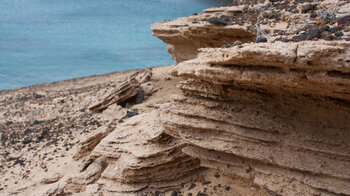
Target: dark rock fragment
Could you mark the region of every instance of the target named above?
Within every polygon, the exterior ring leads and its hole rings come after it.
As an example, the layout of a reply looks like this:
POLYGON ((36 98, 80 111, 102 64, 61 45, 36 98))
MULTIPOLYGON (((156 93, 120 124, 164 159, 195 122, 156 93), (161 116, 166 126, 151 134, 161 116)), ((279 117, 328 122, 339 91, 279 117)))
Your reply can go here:
POLYGON ((214 176, 216 178, 220 178, 220 174, 219 173, 215 173, 214 176))
POLYGON ((315 18, 319 15, 315 12, 314 12, 310 14, 310 18, 315 18))
POLYGON ((348 16, 345 16, 339 19, 338 21, 338 25, 344 26, 348 26, 346 25, 350 24, 350 15, 346 15, 348 16))
POLYGON ((145 99, 145 94, 143 90, 139 90, 137 94, 136 95, 135 100, 135 104, 139 104, 143 102, 145 99))
POLYGON ((220 19, 228 23, 230 20, 230 18, 229 17, 225 15, 221 15, 219 19, 220 19))
POLYGON ((27 135, 33 132, 32 131, 31 129, 26 129, 24 132, 25 135, 27 135))
POLYGON ((260 37, 260 36, 256 38, 256 43, 265 42, 267 42, 267 38, 263 37, 260 37))
POLYGON ((338 30, 335 28, 330 28, 329 31, 331 33, 336 33, 338 30))
POLYGON ((35 119, 32 123, 32 125, 36 125, 40 123, 40 121, 36 120, 35 119))
POLYGON ((279 37, 281 38, 276 39, 276 41, 289 42, 289 39, 283 37, 279 37))
POLYGON ((212 17, 207 20, 207 21, 212 24, 217 25, 221 25, 226 26, 228 23, 225 21, 219 18, 215 17, 212 17))
POLYGON ((330 31, 331 28, 327 25, 323 27, 323 30, 326 31, 330 31))
POLYGON ((32 140, 28 138, 24 138, 22 141, 22 144, 29 144, 31 141, 32 140))
POLYGON ((311 29, 307 32, 306 36, 307 34, 306 38, 307 40, 311 40, 315 38, 319 38, 317 39, 321 38, 322 34, 322 32, 325 30, 321 29, 313 28, 315 29, 311 29))
POLYGON ((6 121, 5 125, 8 126, 14 123, 11 121, 6 121))
POLYGON ((191 183, 190 187, 187 189, 190 190, 196 187, 196 184, 192 183, 191 183))
POLYGON ((128 118, 132 117, 139 114, 137 113, 139 112, 133 111, 127 111, 126 116, 125 114, 124 118, 128 118))
POLYGON ((335 36, 340 37, 344 35, 341 31, 339 31, 335 33, 335 36))
POLYGON ((48 133, 48 131, 47 130, 43 130, 40 134, 41 135, 37 138, 41 137, 39 138, 41 139, 47 135, 48 133))
POLYGON ((180 194, 176 191, 172 191, 172 192, 171 196, 178 196, 180 194))
POLYGON ((307 5, 303 5, 301 9, 301 13, 306 13, 314 10, 315 8, 316 10, 317 5, 315 4, 305 4, 307 5))

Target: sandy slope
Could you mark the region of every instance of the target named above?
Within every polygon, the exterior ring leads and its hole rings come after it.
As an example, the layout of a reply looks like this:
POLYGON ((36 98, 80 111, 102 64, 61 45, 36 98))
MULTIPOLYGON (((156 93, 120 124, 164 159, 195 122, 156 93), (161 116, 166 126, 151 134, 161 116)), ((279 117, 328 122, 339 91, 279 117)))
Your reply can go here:
POLYGON ((2 156, 0 158, 0 191, 1 195, 5 195, 15 187, 21 189, 26 186, 36 184, 42 179, 43 175, 60 171, 64 168, 68 173, 74 165, 70 165, 71 159, 80 138, 101 126, 110 123, 114 126, 118 126, 118 120, 124 117, 127 111, 136 111, 139 113, 150 110, 157 104, 169 101, 170 95, 177 91, 175 87, 177 81, 167 75, 167 71, 172 67, 157 67, 153 69, 153 74, 150 84, 157 91, 150 96, 143 103, 126 108, 116 105, 101 113, 95 113, 91 112, 87 109, 92 100, 94 100, 98 92, 105 89, 113 88, 119 84, 136 71, 129 71, 113 73, 105 75, 82 78, 6 91, 0 92, 0 133, 1 139, 0 152, 2 156))
MULTIPOLYGON (((71 159, 76 152, 79 142, 86 135, 104 125, 115 127, 120 123, 120 119, 125 118, 127 111, 142 113, 156 109, 158 104, 169 102, 172 95, 180 93, 176 86, 180 79, 167 75, 172 66, 153 67, 151 80, 149 86, 157 91, 150 95, 146 95, 145 100, 140 104, 133 105, 129 108, 114 105, 101 113, 93 113, 88 110, 89 105, 100 92, 110 88, 114 88, 124 81, 130 75, 137 71, 118 72, 105 75, 82 78, 40 85, 0 92, 0 134, 1 138, 0 153, 0 195, 39 195, 43 193, 50 187, 52 182, 63 180, 78 171, 78 164, 71 159)), ((184 184, 182 188, 164 193, 166 195, 237 195, 244 193, 246 189, 255 189, 254 187, 225 177, 221 174, 210 171, 204 171, 194 178, 191 183, 184 184)), ((143 193, 150 196, 156 193, 143 193)))

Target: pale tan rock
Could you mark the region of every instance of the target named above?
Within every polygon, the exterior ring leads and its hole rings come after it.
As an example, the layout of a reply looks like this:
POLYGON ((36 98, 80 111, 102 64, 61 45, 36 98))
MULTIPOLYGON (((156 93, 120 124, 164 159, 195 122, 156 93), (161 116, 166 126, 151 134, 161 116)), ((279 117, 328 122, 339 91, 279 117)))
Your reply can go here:
POLYGON ((81 172, 67 181, 66 193, 71 193, 85 191, 87 185, 92 183, 100 185, 99 193, 109 193, 113 192, 120 193, 129 193, 147 190, 167 190, 178 187, 184 182, 189 181, 191 176, 202 170, 198 161, 182 153, 182 149, 185 145, 183 141, 171 137, 164 133, 162 125, 158 121, 161 114, 156 110, 149 113, 140 114, 129 119, 120 125, 101 140, 100 135, 105 135, 106 131, 98 132, 87 139, 77 153, 76 158, 83 158, 83 164, 81 168, 81 172), (100 141, 95 147, 96 141, 100 141), (90 153, 87 149, 93 149, 90 153))
POLYGON ((201 166, 218 170, 228 175, 245 179, 274 193, 282 195, 300 195, 337 194, 350 195, 350 172, 349 168, 350 148, 350 108, 348 103, 350 100, 349 60, 341 61, 337 59, 349 59, 349 44, 345 42, 322 42, 316 42, 285 43, 244 44, 243 48, 235 47, 227 49, 203 49, 196 59, 179 63, 171 74, 186 79, 178 85, 184 95, 175 99, 176 104, 169 106, 162 117, 167 134, 185 141, 194 147, 185 147, 182 151, 190 156, 201 160, 201 166))
POLYGON ((79 147, 74 157, 75 160, 81 159, 83 157, 88 156, 95 147, 99 144, 101 140, 105 137, 113 130, 114 126, 111 125, 103 126, 95 130, 87 136, 79 143, 79 147))
POLYGON ((243 42, 250 42, 255 40, 255 35, 249 32, 246 25, 213 26, 208 22, 206 20, 211 17, 218 17, 223 14, 227 14, 231 12, 231 8, 224 7, 218 10, 208 11, 197 15, 184 18, 179 18, 172 21, 165 21, 154 24, 151 27, 154 36, 169 44, 168 48, 168 52, 172 54, 172 57, 176 63, 196 58, 200 48, 206 48, 221 47, 226 44, 232 44, 234 41, 239 40, 243 42), (196 20, 196 24, 192 22, 196 20))
POLYGON ((98 99, 98 101, 92 104, 89 108, 90 110, 95 111, 101 111, 105 110, 109 106, 113 104, 121 104, 125 101, 135 96, 141 89, 141 84, 149 81, 152 74, 152 71, 149 69, 145 69, 137 72, 131 75, 126 81, 119 85, 116 89, 112 88, 108 90, 109 91, 103 93, 102 97, 98 99))
POLYGON ((32 181, 30 181, 26 182, 26 183, 19 186, 13 190, 12 190, 10 194, 16 195, 21 193, 27 189, 36 185, 36 183, 32 181))
POLYGON ((41 195, 44 196, 56 196, 61 195, 64 191, 65 188, 67 184, 66 182, 58 182, 56 183, 50 187, 41 195))
POLYGON ((44 184, 49 184, 54 183, 58 181, 62 178, 62 174, 58 173, 55 172, 55 173, 48 174, 46 177, 41 180, 41 183, 44 184))

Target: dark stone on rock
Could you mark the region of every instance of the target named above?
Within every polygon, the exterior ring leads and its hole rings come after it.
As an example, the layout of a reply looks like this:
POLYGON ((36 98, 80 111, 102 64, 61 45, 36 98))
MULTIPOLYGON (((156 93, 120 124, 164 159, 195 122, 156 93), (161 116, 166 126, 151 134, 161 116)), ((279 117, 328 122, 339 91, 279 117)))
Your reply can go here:
POLYGON ((325 30, 321 29, 318 29, 314 28, 316 29, 311 29, 308 31, 306 35, 307 35, 306 38, 307 40, 311 40, 315 38, 319 38, 317 39, 321 38, 322 34, 322 32, 325 30))
POLYGON ((49 146, 55 143, 55 141, 50 141, 48 142, 44 145, 49 146))
POLYGON ((8 138, 7 137, 5 134, 0 134, 0 141, 3 142, 7 141, 8 138))
POLYGON ((349 24, 350 24, 350 15, 346 15, 348 16, 345 16, 339 19, 338 21, 338 25, 345 26, 349 24))
POLYGON ((310 11, 314 11, 312 10, 316 9, 317 5, 315 4, 305 4, 307 5, 303 5, 301 9, 301 13, 306 13, 310 11))
POLYGON ((227 44, 222 47, 226 48, 230 48, 234 46, 233 45, 229 44, 227 44))
POLYGON ((198 192, 196 196, 208 196, 208 194, 200 192, 198 192))
POLYGON ((14 123, 11 121, 6 121, 5 125, 8 126, 14 123))
POLYGON ((24 138, 22 141, 23 144, 27 144, 31 142, 31 139, 27 138, 24 138))
POLYGON ((220 178, 220 174, 219 173, 215 173, 214 176, 216 178, 220 178))
POLYGON ((219 18, 215 17, 212 17, 207 20, 207 21, 212 24, 217 25, 221 25, 226 26, 228 23, 225 21, 219 18))
POLYGON ((191 183, 190 187, 187 189, 190 190, 196 187, 196 184, 192 183, 191 183))
POLYGON ((48 131, 47 130, 43 130, 38 137, 39 140, 40 138, 40 140, 45 137, 48 133, 48 131))
POLYGON ((33 97, 36 99, 39 99, 44 97, 45 96, 35 93, 33 93, 33 97))
POLYGON ((87 111, 86 110, 85 108, 82 108, 78 111, 83 112, 87 111))
POLYGON ((34 125, 36 125, 40 123, 40 121, 36 120, 35 120, 31 123, 34 125))
POLYGON ((314 12, 310 14, 310 18, 315 18, 319 15, 315 12, 314 12))
POLYGON ((335 28, 330 28, 329 32, 332 33, 336 33, 338 30, 335 28))
POLYGON ((32 131, 31 129, 26 129, 24 132, 25 135, 27 135, 33 132, 32 131))
POLYGON ((267 42, 267 38, 263 37, 257 37, 256 39, 256 43, 265 42, 267 42))
POLYGON ((326 31, 330 31, 331 28, 327 25, 323 27, 323 30, 326 31))
POLYGON ((219 19, 220 19, 228 23, 230 20, 230 18, 229 17, 225 15, 221 15, 219 19))
POLYGON ((143 90, 139 90, 136 95, 135 100, 135 104, 138 104, 142 103, 145 99, 144 91, 143 90))
POLYGON ((340 37, 344 35, 341 31, 339 31, 335 33, 335 36, 340 37))
POLYGON ((228 191, 232 188, 229 186, 225 186, 225 190, 228 191))
POLYGON ((13 164, 14 165, 20 164, 22 167, 24 164, 24 160, 18 159, 17 158, 13 164))
POLYGON ((286 38, 281 37, 277 39, 276 40, 276 41, 289 42, 290 40, 286 38))
POLYGON ((132 117, 139 114, 137 113, 139 112, 133 111, 127 111, 127 113, 124 117, 128 118, 132 117))

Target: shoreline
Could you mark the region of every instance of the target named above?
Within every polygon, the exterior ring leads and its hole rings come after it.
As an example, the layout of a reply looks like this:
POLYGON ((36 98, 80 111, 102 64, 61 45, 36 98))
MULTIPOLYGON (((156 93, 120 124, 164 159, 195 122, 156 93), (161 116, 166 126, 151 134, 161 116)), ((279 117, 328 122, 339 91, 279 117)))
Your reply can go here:
POLYGON ((43 83, 30 85, 28 86, 20 87, 9 89, 0 89, 0 94, 12 91, 16 91, 26 89, 36 89, 44 87, 49 87, 52 85, 62 85, 66 83, 79 81, 88 79, 104 77, 117 75, 121 73, 125 74, 140 70, 146 69, 149 68, 155 68, 160 67, 175 66, 173 65, 154 65, 156 66, 152 66, 139 69, 133 69, 120 71, 116 71, 103 74, 86 76, 79 77, 68 79, 50 82, 43 83))
POLYGON ((49 184, 41 184, 42 177, 61 170, 66 171, 77 166, 70 164, 80 140, 100 127, 112 123, 115 127, 120 120, 128 118, 127 112, 134 112, 141 114, 155 107, 170 100, 168 93, 177 93, 176 84, 179 80, 167 75, 172 66, 155 66, 144 69, 151 69, 152 76, 147 85, 150 89, 149 94, 145 93, 142 103, 125 107, 117 105, 111 106, 103 112, 93 112, 88 109, 94 101, 104 95, 106 91, 114 89, 128 80, 129 76, 143 69, 129 70, 67 80, 30 86, 11 90, 0 91, 0 155, 0 179, 3 183, 0 187, 0 195, 17 192, 23 193, 21 184, 39 185, 34 189, 46 188, 49 184))

